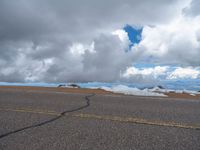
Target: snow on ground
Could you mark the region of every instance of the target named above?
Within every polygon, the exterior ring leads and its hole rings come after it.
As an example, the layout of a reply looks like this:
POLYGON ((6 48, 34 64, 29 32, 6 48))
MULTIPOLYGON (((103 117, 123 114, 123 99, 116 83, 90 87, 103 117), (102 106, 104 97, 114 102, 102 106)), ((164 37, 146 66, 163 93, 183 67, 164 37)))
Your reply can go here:
POLYGON ((154 87, 153 89, 148 89, 153 92, 166 93, 172 92, 180 94, 184 93, 189 94, 193 96, 198 95, 196 94, 200 94, 200 92, 196 91, 188 90, 178 90, 166 89, 162 89, 158 87, 154 87))
POLYGON ((144 89, 139 89, 134 87, 130 87, 123 85, 114 85, 116 86, 108 87, 104 86, 98 87, 90 87, 88 88, 95 89, 100 89, 98 88, 115 93, 117 93, 129 95, 146 96, 156 96, 167 97, 166 93, 172 92, 181 94, 182 93, 190 94, 192 96, 196 96, 194 95, 200 94, 200 92, 189 90, 176 90, 168 89, 164 89, 157 87, 155 87, 151 89, 146 88, 144 89))
POLYGON ((148 90, 150 89, 145 89, 141 90, 137 88, 134 88, 123 85, 116 85, 118 86, 108 87, 101 87, 101 89, 108 91, 114 92, 115 93, 119 93, 129 95, 145 96, 159 96, 166 97, 166 95, 165 94, 152 91, 148 90))

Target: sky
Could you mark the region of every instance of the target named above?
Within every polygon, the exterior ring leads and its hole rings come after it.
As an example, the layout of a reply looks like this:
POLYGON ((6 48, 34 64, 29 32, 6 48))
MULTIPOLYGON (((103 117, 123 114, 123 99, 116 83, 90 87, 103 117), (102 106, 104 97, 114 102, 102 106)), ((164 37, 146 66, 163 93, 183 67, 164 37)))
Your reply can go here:
POLYGON ((127 82, 139 82, 143 83, 148 82, 154 82, 158 80, 175 80, 180 79, 184 80, 200 78, 200 0, 155 0, 151 1, 147 0, 78 0, 61 0, 57 1, 53 0, 20 0, 16 1, 6 0, 0 0, 0 82, 45 82, 49 83, 70 82, 90 82, 94 81, 101 82, 114 82, 118 81, 127 82))

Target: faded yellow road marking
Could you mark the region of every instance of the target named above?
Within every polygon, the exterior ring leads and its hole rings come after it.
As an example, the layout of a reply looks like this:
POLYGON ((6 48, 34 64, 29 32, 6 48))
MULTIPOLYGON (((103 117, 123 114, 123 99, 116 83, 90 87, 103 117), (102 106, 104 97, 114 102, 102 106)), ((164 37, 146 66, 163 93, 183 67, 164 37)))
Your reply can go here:
POLYGON ((2 109, 1 107, 0 110, 5 111, 12 111, 17 112, 28 113, 43 114, 48 115, 59 116, 60 114, 60 113, 53 111, 49 111, 39 110, 35 109, 37 110, 31 109, 26 109, 22 108, 24 109, 19 109, 5 108, 2 109))
POLYGON ((129 117, 110 116, 105 116, 90 114, 74 114, 71 116, 75 117, 86 118, 90 119, 107 120, 121 122, 133 123, 140 124, 152 125, 161 126, 174 127, 178 128, 193 129, 200 129, 200 125, 188 125, 174 122, 170 122, 158 121, 159 120, 155 121, 152 121, 141 118, 129 117))
MULTIPOLYGON (((129 123, 141 124, 148 125, 162 126, 171 127, 181 128, 190 129, 195 129, 200 130, 200 124, 192 125, 185 124, 181 123, 173 122, 169 122, 158 120, 150 121, 152 120, 147 120, 143 118, 129 117, 112 116, 106 115, 97 115, 93 114, 77 113, 72 113, 72 114, 68 116, 70 116, 74 117, 90 119, 105 120, 120 122, 129 123)), ((4 108, 0 108, 0 111, 10 111, 26 113, 44 114, 47 115, 60 116, 61 114, 61 113, 54 111, 47 111, 35 109, 24 108, 22 109, 4 108)))

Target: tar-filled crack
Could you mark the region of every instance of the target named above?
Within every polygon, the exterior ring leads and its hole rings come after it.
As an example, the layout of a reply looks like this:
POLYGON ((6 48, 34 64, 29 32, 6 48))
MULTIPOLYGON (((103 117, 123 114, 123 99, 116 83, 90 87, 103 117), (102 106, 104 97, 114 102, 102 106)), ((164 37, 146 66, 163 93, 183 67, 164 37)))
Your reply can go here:
POLYGON ((8 132, 4 134, 0 135, 0 139, 1 139, 10 135, 15 134, 17 133, 25 130, 34 128, 42 126, 53 122, 63 117, 68 113, 76 112, 77 111, 81 110, 90 106, 90 97, 92 97, 96 95, 94 94, 90 94, 92 95, 88 95, 83 98, 86 100, 86 104, 83 106, 70 110, 62 111, 64 112, 60 113, 60 115, 53 118, 37 124, 28 126, 12 131, 8 132))

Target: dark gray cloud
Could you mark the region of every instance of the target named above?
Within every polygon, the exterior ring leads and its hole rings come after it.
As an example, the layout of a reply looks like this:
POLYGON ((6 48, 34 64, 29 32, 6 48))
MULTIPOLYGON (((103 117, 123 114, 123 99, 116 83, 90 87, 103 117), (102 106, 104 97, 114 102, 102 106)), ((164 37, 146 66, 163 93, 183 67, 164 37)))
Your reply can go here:
MULTIPOLYGON (((113 35, 112 32, 121 28, 127 24, 138 26, 143 26, 150 25, 154 26, 167 24, 181 14, 182 10, 188 2, 187 0, 156 0, 152 1, 146 0, 109 0, 105 1, 93 0, 86 0, 82 1, 72 0, 62 0, 58 1, 52 0, 19 0, 15 2, 8 0, 0 0, 0 81, 17 82, 39 81, 52 82, 83 81, 112 81, 120 79, 120 74, 126 70, 134 61, 138 60, 137 57, 142 56, 140 51, 137 53, 133 51, 125 54, 125 46, 127 46, 128 41, 125 42, 116 35, 113 35)), ((143 48, 145 56, 149 53, 143 48)), ((193 9, 192 2, 190 10, 193 9)), ((195 63, 199 66, 199 61, 195 63)))
POLYGON ((155 0, 153 3, 147 0, 143 1, 133 0, 118 1, 112 0, 107 1, 89 0, 82 1, 70 0, 60 0, 59 2, 52 0, 46 0, 42 1, 38 0, 20 0, 15 2, 8 0, 0 0, 0 14, 1 24, 0 29, 1 33, 0 38, 3 39, 13 39, 17 40, 24 39, 36 40, 39 38, 45 38, 57 34, 67 37, 72 40, 75 35, 76 38, 81 37, 84 39, 88 32, 95 34, 97 31, 108 30, 111 28, 122 27, 124 24, 131 23, 140 25, 145 23, 149 24, 157 22, 165 22, 175 15, 172 13, 177 13, 177 5, 175 5, 178 1, 168 0, 163 1, 155 0))

